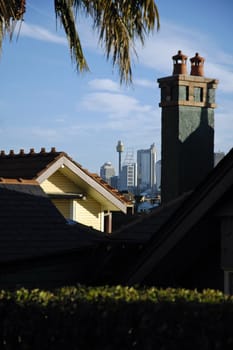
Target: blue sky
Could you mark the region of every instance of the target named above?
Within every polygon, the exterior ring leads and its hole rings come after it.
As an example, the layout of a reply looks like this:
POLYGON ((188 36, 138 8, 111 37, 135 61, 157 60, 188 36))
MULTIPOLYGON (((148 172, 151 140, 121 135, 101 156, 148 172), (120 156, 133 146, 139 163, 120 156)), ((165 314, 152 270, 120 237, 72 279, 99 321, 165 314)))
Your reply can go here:
POLYGON ((99 173, 100 166, 107 161, 111 161, 118 170, 116 146, 119 139, 125 144, 123 160, 128 150, 136 155, 137 149, 147 149, 154 142, 160 159, 161 110, 158 105, 160 97, 157 79, 172 74, 172 57, 180 49, 190 58, 197 52, 205 58, 205 77, 219 79, 216 99, 218 107, 215 111, 215 150, 227 152, 233 147, 233 26, 232 18, 233 4, 231 0, 216 1, 202 0, 189 1, 185 0, 160 0, 156 1, 160 14, 161 28, 148 38, 144 47, 137 45, 138 57, 133 57, 133 74, 134 82, 132 86, 120 85, 117 70, 112 68, 111 61, 107 62, 98 42, 97 36, 92 30, 88 19, 78 18, 78 25, 84 50, 90 69, 89 73, 77 74, 71 62, 64 33, 56 23, 53 7, 53 0, 28 0, 27 12, 18 37, 16 29, 12 42, 5 38, 0 63, 0 148, 8 152, 13 148, 17 154, 22 147, 26 152, 33 148, 38 152, 42 146, 49 150, 54 146, 60 151, 65 151, 75 160, 90 171, 99 173))

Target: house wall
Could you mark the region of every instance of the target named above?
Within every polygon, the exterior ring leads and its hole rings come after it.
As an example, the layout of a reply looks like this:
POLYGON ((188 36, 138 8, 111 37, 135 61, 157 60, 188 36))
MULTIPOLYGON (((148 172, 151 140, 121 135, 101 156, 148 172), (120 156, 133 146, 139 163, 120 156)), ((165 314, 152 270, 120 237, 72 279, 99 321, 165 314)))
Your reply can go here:
POLYGON ((73 217, 71 215, 71 201, 66 199, 53 199, 52 201, 53 203, 64 217, 66 218, 73 219, 73 217))
POLYGON ((73 213, 74 211, 74 215, 73 219, 76 221, 85 225, 93 227, 95 229, 102 231, 104 230, 103 223, 103 213, 101 213, 101 205, 91 197, 89 197, 85 200, 78 200, 73 202, 74 208, 73 213))
MULTIPOLYGON (((65 218, 69 218, 87 226, 93 227, 95 229, 100 231, 104 231, 104 224, 103 217, 104 213, 102 211, 101 204, 97 202, 93 197, 87 196, 86 200, 80 199, 53 199, 52 201, 57 208, 65 218)), ((83 193, 82 189, 78 187, 75 183, 65 176, 58 171, 42 183, 41 186, 47 194, 59 194, 70 193, 74 194, 83 193)))
POLYGON ((61 173, 61 172, 58 171, 52 175, 41 184, 41 186, 46 193, 79 193, 83 191, 72 181, 61 173))

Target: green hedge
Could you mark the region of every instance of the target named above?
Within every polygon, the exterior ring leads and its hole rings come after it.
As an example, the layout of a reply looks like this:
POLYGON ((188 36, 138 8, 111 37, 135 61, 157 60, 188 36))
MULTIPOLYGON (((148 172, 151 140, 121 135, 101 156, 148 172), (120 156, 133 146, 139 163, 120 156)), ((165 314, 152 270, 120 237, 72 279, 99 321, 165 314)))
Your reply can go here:
POLYGON ((56 350, 61 349, 73 350, 78 349, 125 350, 123 349, 158 350, 180 350, 233 349, 233 298, 224 296, 220 291, 206 290, 201 293, 183 289, 161 289, 153 288, 141 289, 117 286, 113 287, 88 287, 79 286, 63 288, 55 291, 30 290, 22 289, 14 292, 0 291, 0 349, 56 350))

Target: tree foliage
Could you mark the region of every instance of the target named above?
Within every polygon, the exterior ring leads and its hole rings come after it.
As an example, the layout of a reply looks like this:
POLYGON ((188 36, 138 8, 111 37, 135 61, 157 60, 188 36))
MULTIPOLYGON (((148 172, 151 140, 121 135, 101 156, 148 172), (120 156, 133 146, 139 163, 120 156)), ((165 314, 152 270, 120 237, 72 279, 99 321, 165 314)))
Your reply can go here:
MULTIPOLYGON (((107 59, 112 59, 113 66, 118 66, 119 71, 120 81, 128 82, 132 81, 132 53, 136 54, 135 47, 136 40, 138 40, 143 44, 148 34, 153 31, 156 26, 159 30, 159 15, 157 7, 154 0, 54 0, 54 8, 57 21, 61 23, 64 29, 68 42, 72 60, 75 62, 78 73, 88 69, 88 65, 83 52, 77 26, 77 13, 91 18, 92 22, 93 28, 99 35, 99 41, 103 48, 106 55, 107 59)), ((22 21, 26 10, 27 0, 0 0, 0 48, 7 33, 11 38, 17 21, 22 21)))

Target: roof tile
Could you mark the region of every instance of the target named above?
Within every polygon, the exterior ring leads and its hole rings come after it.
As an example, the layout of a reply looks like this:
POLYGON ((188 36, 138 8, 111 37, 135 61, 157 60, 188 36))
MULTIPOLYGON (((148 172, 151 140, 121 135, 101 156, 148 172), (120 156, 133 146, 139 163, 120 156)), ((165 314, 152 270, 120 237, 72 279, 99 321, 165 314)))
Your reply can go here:
POLYGON ((47 152, 43 146, 40 151, 41 152, 36 153, 33 147, 27 154, 22 148, 17 154, 11 149, 8 155, 3 149, 0 153, 0 177, 4 178, 13 179, 36 180, 38 177, 40 175, 50 167, 59 159, 64 156, 68 159, 73 163, 87 175, 108 191, 122 202, 128 205, 128 206, 132 206, 132 202, 127 199, 117 190, 113 188, 107 183, 98 175, 90 172, 82 167, 79 163, 76 162, 64 152, 57 152, 55 147, 51 147, 51 151, 47 152))

